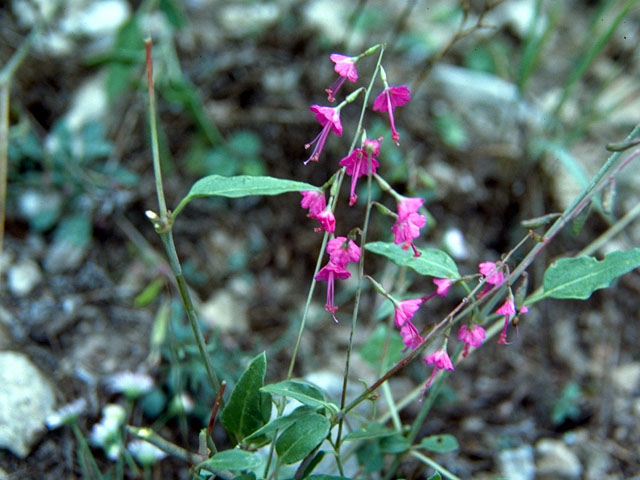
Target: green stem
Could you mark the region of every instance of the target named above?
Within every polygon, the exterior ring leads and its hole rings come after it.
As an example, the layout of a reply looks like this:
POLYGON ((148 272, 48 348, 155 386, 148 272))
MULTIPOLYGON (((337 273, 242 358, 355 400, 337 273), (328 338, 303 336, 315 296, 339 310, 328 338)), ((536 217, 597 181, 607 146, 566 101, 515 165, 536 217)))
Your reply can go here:
POLYGON ((214 393, 220 389, 220 383, 215 373, 197 317, 181 267, 171 232, 172 223, 170 215, 167 209, 163 189, 156 123, 156 116, 151 49, 151 39, 147 38, 145 42, 148 90, 149 98, 149 117, 151 132, 152 155, 156 188, 160 213, 159 217, 151 212, 146 213, 154 223, 154 227, 159 234, 165 248, 176 283, 199 350, 200 355, 205 365, 206 371, 214 393))
POLYGON ((164 194, 160 161, 157 129, 155 97, 153 75, 152 50, 152 45, 151 38, 146 38, 145 41, 147 72, 147 78, 149 101, 149 121, 150 127, 153 164, 157 195, 159 207, 159 214, 161 219, 167 218, 167 209, 164 194))
MULTIPOLYGON (((39 35, 42 25, 38 25, 30 33, 4 66, 0 72, 0 256, 3 250, 5 217, 6 211, 6 198, 8 171, 9 120, 10 92, 11 83, 13 76, 21 64, 27 56, 37 36, 39 35)), ((59 4, 56 4, 55 9, 58 10, 59 4)))
MULTIPOLYGON (((371 197, 372 183, 371 175, 367 175, 367 204, 360 242, 360 249, 361 253, 358 270, 358 283, 356 292, 347 352, 341 397, 341 409, 345 407, 350 367, 350 362, 360 303, 364 273, 365 247, 372 203, 371 197)), ((362 124, 367 106, 369 96, 371 92, 377 76, 381 68, 381 63, 384 52, 384 44, 380 49, 377 64, 365 93, 363 103, 357 128, 349 153, 352 152, 361 134, 362 124)), ((340 417, 335 445, 336 454, 339 458, 339 451, 343 429, 344 417, 340 417)))
POLYGON ((208 354, 205 340, 197 318, 197 314, 193 305, 181 267, 175 247, 172 234, 169 232, 160 234, 166 252, 171 266, 185 311, 191 326, 198 348, 200 355, 204 362, 208 377, 214 392, 218 391, 220 387, 220 383, 215 372, 212 362, 208 354))
POLYGON ((144 428, 128 425, 124 426, 128 433, 138 438, 145 440, 171 455, 191 463, 204 461, 206 458, 188 451, 168 441, 160 436, 152 430, 148 428, 144 428))
POLYGON ((417 458, 424 463, 432 467, 443 476, 451 480, 462 480, 457 476, 449 471, 436 462, 417 451, 411 449, 410 454, 417 458))
POLYGON ((76 422, 72 422, 70 426, 78 443, 78 460, 84 476, 89 479, 94 478, 98 480, 102 480, 102 475, 99 469, 92 453, 82 432, 76 422))

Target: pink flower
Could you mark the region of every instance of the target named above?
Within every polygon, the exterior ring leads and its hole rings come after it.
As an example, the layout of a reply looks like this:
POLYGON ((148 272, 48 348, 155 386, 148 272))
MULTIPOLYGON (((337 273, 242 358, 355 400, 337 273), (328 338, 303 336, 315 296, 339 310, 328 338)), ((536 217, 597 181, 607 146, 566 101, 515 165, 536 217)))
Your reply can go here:
POLYGON ((345 267, 350 262, 357 262, 360 260, 361 252, 360 248, 351 240, 350 240, 345 237, 340 236, 329 241, 326 249, 332 263, 345 267))
POLYGON ((336 108, 315 105, 311 105, 310 110, 315 113, 317 121, 320 123, 323 128, 319 134, 309 143, 305 145, 305 149, 308 149, 315 144, 315 146, 310 157, 304 162, 306 164, 311 161, 317 162, 324 147, 328 135, 331 130, 338 136, 342 136, 342 127, 340 119, 340 111, 336 108))
POLYGON ((458 336, 459 340, 465 343, 465 346, 462 355, 464 359, 468 355, 470 347, 479 347, 483 342, 486 336, 486 333, 484 328, 478 325, 473 324, 470 326, 464 325, 459 329, 458 336))
POLYGON ((496 263, 487 261, 478 265, 480 274, 484 277, 487 284, 485 287, 477 296, 478 299, 482 298, 492 287, 502 284, 504 281, 504 274, 499 268, 496 263))
POLYGON ((433 380, 438 370, 455 370, 450 359, 445 349, 441 349, 437 350, 431 354, 427 355, 424 360, 427 365, 433 365, 434 367, 430 377, 426 383, 424 389, 425 390, 429 387, 433 380))
POLYGON ((353 241, 349 240, 345 237, 337 237, 328 242, 327 249, 330 259, 328 263, 316 274, 315 279, 319 281, 327 281, 327 298, 325 306, 325 310, 331 314, 336 324, 338 321, 334 314, 339 308, 335 305, 334 294, 334 287, 335 279, 346 279, 351 276, 350 272, 345 269, 349 262, 355 262, 359 261, 361 254, 361 250, 353 241))
POLYGON ((303 191, 302 194, 301 207, 309 209, 308 217, 318 220, 320 223, 322 228, 315 228, 315 232, 321 232, 323 229, 332 234, 335 230, 335 217, 332 211, 326 204, 325 198, 323 192, 311 191, 303 191))
POLYGON ((324 193, 317 191, 301 191, 302 197, 301 204, 302 208, 309 209, 309 214, 307 215, 311 218, 314 218, 324 210, 326 203, 324 193))
POLYGON ((437 286, 437 290, 436 294, 442 297, 446 297, 453 283, 452 279, 442 278, 433 278, 433 283, 437 286))
POLYGON ((330 59, 335 63, 334 70, 339 76, 331 85, 330 87, 325 90, 328 95, 328 100, 331 102, 335 101, 335 96, 344 83, 347 78, 352 84, 358 80, 358 74, 355 63, 355 58, 334 53, 330 55, 330 59))
POLYGON ((337 265, 330 261, 316 274, 315 279, 319 281, 327 281, 327 296, 325 306, 325 311, 329 312, 336 323, 338 323, 335 313, 339 308, 335 305, 334 294, 334 285, 335 279, 346 279, 351 276, 350 272, 346 270, 344 266, 337 265))
POLYGON ((391 229, 394 235, 394 244, 402 244, 402 248, 406 250, 410 247, 413 249, 414 257, 419 257, 420 255, 412 240, 420 235, 420 230, 426 223, 426 216, 416 213, 424 201, 422 198, 409 198, 403 197, 398 203, 398 218, 391 229))
POLYGON ((410 100, 410 92, 407 86, 401 85, 403 86, 391 86, 384 89, 374 102, 373 111, 388 112, 389 116, 390 125, 392 133, 392 139, 398 146, 400 137, 395 127, 393 112, 393 110, 397 107, 406 105, 410 100))
POLYGON ((352 206, 357 200, 357 196, 355 193, 357 179, 363 175, 370 175, 375 174, 379 164, 376 158, 379 154, 380 143, 382 140, 382 136, 377 140, 366 139, 362 148, 357 148, 349 155, 341 160, 339 164, 341 166, 346 167, 346 174, 352 176, 349 205, 352 206))
POLYGON ((410 349, 414 349, 418 347, 423 340, 414 324, 410 321, 407 321, 400 329, 400 333, 403 342, 405 346, 404 352, 410 349))
POLYGON ((320 222, 321 228, 314 228, 314 231, 318 233, 323 230, 330 233, 334 233, 335 229, 336 220, 334 215, 330 208, 327 206, 324 210, 314 217, 320 222))
POLYGON ((484 278, 485 276, 486 283, 493 285, 501 285, 504 281, 504 275, 503 273, 494 262, 484 262, 479 265, 479 271, 484 278))
POLYGON ((507 329, 512 317, 516 313, 515 304, 512 296, 510 294, 509 296, 503 305, 496 310, 496 314, 504 316, 504 325, 498 340, 498 344, 508 344, 507 339, 507 329))
POLYGON ((395 316, 394 320, 396 326, 400 328, 410 321, 424 301, 424 298, 417 298, 415 299, 410 299, 399 302, 395 308, 395 316))

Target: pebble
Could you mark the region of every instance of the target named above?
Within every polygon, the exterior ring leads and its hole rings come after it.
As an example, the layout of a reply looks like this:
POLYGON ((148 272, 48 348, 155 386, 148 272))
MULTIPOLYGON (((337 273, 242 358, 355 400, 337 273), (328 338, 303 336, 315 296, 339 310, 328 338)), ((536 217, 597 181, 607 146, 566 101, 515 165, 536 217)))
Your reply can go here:
POLYGON ((560 480, 571 480, 581 478, 583 468, 577 456, 561 441, 547 438, 539 440, 536 444, 536 452, 538 456, 536 464, 539 479, 560 480))
POLYGON ((615 367, 615 368, 611 374, 611 380, 615 389, 621 393, 628 395, 632 394, 640 389, 640 362, 631 362, 626 364, 615 367))
POLYGON ((0 353, 0 448, 6 448, 20 458, 26 458, 29 454, 32 447, 45 431, 44 422, 47 415, 53 410, 55 403, 55 397, 54 392, 50 384, 44 376, 25 355, 17 352, 7 351, 0 353))
POLYGON ((523 445, 517 448, 502 450, 498 456, 498 464, 503 476, 511 480, 532 480, 535 478, 536 468, 534 462, 534 455, 533 448, 529 445, 523 445))
POLYGON ((216 331, 233 332, 246 332, 248 329, 248 321, 246 308, 244 303, 232 293, 226 290, 215 293, 201 306, 200 310, 202 321, 210 328, 216 331))
POLYGON ((40 268, 37 263, 29 259, 25 259, 10 267, 8 274, 8 286, 12 295, 19 297, 23 297, 29 294, 42 280, 42 274, 40 268))

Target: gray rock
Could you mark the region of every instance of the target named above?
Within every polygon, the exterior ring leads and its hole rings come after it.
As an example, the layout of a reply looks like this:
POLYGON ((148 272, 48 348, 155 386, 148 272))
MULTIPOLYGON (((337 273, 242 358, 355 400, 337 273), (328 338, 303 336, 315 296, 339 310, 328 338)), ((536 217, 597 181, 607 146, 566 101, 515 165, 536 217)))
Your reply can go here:
POLYGON ((611 380, 614 387, 618 392, 628 395, 632 394, 640 389, 640 362, 631 362, 626 364, 615 367, 615 368, 611 374, 611 380))
POLYGON ((0 353, 0 447, 8 449, 20 458, 24 458, 28 456, 34 443, 38 440, 45 430, 44 423, 46 416, 53 410, 55 402, 54 392, 48 381, 26 356, 16 352, 6 351, 0 353))
POLYGON ((533 448, 529 445, 523 445, 517 448, 502 450, 498 456, 498 464, 502 475, 510 480, 534 480, 536 469, 534 462, 534 455, 533 448))
POLYGON ((571 480, 580 478, 583 468, 577 456, 561 441, 553 439, 540 439, 536 445, 536 452, 538 456, 536 464, 539 479, 571 480))
POLYGON ((8 276, 8 286, 11 293, 16 296, 21 297, 28 295, 40 282, 42 278, 41 271, 37 263, 29 259, 25 259, 14 265, 9 269, 8 276))

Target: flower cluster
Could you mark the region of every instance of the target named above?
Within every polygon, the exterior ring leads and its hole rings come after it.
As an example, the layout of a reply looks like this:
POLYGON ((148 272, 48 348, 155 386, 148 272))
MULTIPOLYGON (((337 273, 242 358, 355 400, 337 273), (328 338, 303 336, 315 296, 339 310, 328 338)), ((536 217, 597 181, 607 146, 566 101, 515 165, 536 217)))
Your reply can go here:
POLYGON ((118 459, 122 453, 123 448, 121 430, 126 418, 126 414, 125 410, 122 406, 115 404, 107 404, 102 411, 103 416, 100 422, 93 425, 90 435, 91 443, 96 446, 102 447, 108 458, 114 461, 118 459))
POLYGON ((361 252, 360 248, 351 240, 344 237, 336 237, 328 242, 326 250, 330 258, 329 262, 316 274, 315 279, 319 281, 323 281, 327 282, 327 297, 325 306, 325 310, 330 313, 335 322, 339 322, 334 313, 339 309, 335 304, 334 296, 335 280, 338 279, 342 280, 350 277, 351 273, 346 268, 349 262, 357 262, 360 260, 361 252))
POLYGON ((345 167, 347 175, 351 176, 352 179, 351 184, 349 205, 351 206, 355 204, 357 200, 357 196, 355 190, 358 178, 364 175, 371 175, 375 174, 379 164, 377 157, 379 155, 380 143, 383 139, 381 137, 377 139, 365 139, 362 147, 357 148, 350 154, 342 159, 339 163, 340 166, 345 167))
POLYGON ((417 238, 420 234, 420 230, 426 223, 426 218, 424 215, 417 213, 424 202, 422 198, 409 198, 403 197, 398 200, 397 211, 398 209, 397 219, 392 228, 392 232, 394 235, 394 243, 401 245, 406 251, 410 246, 414 253, 414 257, 419 257, 420 253, 415 246, 413 239, 417 238))
POLYGON ((317 232, 321 232, 323 230, 329 233, 334 233, 335 229, 335 217, 331 209, 326 204, 324 193, 316 191, 303 191, 302 194, 301 206, 306 209, 309 209, 308 217, 318 220, 322 228, 313 229, 317 232))

